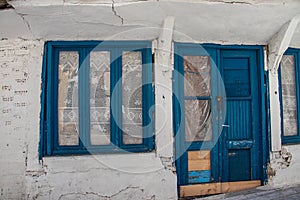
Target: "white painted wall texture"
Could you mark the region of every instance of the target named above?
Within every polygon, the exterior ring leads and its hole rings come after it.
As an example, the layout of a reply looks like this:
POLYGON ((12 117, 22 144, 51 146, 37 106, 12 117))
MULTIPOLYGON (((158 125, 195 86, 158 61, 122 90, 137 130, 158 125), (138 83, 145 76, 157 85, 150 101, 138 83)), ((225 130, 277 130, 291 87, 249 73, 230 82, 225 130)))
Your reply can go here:
POLYGON ((54 157, 44 158, 39 164, 38 157, 39 127, 41 73, 43 42, 39 41, 28 41, 17 39, 19 40, 0 40, 0 63, 1 69, 0 73, 1 99, 1 130, 0 163, 1 167, 0 174, 0 199, 83 199, 177 199, 176 178, 172 165, 167 160, 161 159, 154 153, 129 154, 119 155, 115 154, 101 155, 54 157))
MULTIPOLYGON (((11 2, 15 9, 0 10, 0 103, 0 199, 177 199, 176 173, 172 164, 173 154, 168 141, 161 135, 162 140, 158 144, 161 151, 157 152, 122 155, 118 154, 48 157, 39 162, 38 157, 40 101, 42 58, 44 42, 48 40, 101 40, 106 39, 149 40, 157 39, 161 33, 161 27, 166 16, 173 15, 175 22, 173 40, 178 41, 192 41, 225 44, 254 44, 266 45, 269 40, 283 25, 300 12, 300 3, 296 1, 287 2, 279 0, 272 2, 260 0, 239 1, 240 3, 224 1, 198 2, 192 0, 188 2, 172 1, 119 1, 113 2, 104 0, 84 1, 78 0, 54 1, 16 0, 11 2), (169 148, 163 149, 165 141, 169 148)), ((286 146, 284 151, 271 153, 271 167, 276 171, 276 175, 270 178, 270 183, 275 185, 300 182, 300 145, 286 146)), ((300 47, 300 30, 299 25, 292 39, 290 46, 300 47)), ((168 136, 172 135, 172 130, 166 130, 168 136)), ((163 102, 171 106, 171 97, 167 102, 163 102)), ((170 63, 168 59, 160 61, 170 63)), ((169 79, 166 84, 171 84, 169 79)))
POLYGON ((0 74, 1 100, 0 108, 1 112, 0 116, 1 120, 0 130, 1 134, 0 149, 0 163, 1 167, 0 174, 1 178, 0 181, 1 189, 0 198, 24 198, 26 194, 25 174, 26 172, 28 152, 32 145, 35 146, 35 155, 38 141, 38 137, 39 127, 39 108, 40 78, 41 50, 41 43, 37 41, 7 40, 0 40, 0 65, 1 69, 0 74), (30 144, 26 141, 30 134, 33 140, 30 144))

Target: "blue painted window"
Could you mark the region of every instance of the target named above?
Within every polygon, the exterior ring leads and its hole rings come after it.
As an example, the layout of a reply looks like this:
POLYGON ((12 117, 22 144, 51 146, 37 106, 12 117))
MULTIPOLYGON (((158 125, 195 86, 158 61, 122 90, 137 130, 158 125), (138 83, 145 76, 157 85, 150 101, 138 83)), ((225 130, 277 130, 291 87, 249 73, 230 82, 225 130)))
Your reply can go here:
POLYGON ((80 41, 75 42, 47 42, 45 45, 42 80, 42 92, 41 129, 40 156, 71 154, 83 154, 103 152, 144 152, 153 150, 153 126, 152 122, 154 98, 152 86, 152 65, 151 42, 131 42, 127 41, 111 42, 80 41))
POLYGON ((281 116, 282 122, 281 120, 282 130, 282 144, 295 143, 300 143, 300 134, 299 130, 300 126, 300 85, 299 87, 300 81, 300 72, 299 68, 300 62, 300 49, 288 49, 283 56, 280 66, 279 75, 280 94, 281 106, 281 116))

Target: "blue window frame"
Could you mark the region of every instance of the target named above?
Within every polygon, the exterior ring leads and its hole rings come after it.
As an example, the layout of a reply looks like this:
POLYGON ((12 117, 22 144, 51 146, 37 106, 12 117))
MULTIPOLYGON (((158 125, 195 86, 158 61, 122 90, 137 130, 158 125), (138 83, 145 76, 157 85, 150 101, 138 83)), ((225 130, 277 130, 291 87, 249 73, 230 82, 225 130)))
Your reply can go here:
POLYGON ((143 41, 114 41, 108 42, 86 41, 75 41, 51 42, 45 43, 42 78, 41 113, 40 157, 53 155, 84 154, 106 152, 144 152, 153 150, 154 145, 153 134, 153 125, 152 121, 154 98, 152 86, 152 65, 151 42, 143 41))
POLYGON ((282 138, 282 143, 285 144, 300 143, 300 109, 299 111, 300 105, 300 86, 299 88, 300 80, 300 49, 289 48, 284 54, 280 65, 279 74, 280 99, 281 105, 281 116, 282 138))

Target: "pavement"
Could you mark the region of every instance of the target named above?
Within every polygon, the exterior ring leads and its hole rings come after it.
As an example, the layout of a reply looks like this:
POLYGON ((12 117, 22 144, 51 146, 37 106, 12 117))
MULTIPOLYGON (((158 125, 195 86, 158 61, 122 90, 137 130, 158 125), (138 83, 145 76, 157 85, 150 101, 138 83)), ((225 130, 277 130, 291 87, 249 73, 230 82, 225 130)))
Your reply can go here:
POLYGON ((267 186, 263 186, 253 189, 236 192, 230 193, 211 196, 202 198, 197 198, 193 200, 219 200, 223 199, 230 200, 300 200, 300 184, 296 185, 287 185, 279 187, 267 186))

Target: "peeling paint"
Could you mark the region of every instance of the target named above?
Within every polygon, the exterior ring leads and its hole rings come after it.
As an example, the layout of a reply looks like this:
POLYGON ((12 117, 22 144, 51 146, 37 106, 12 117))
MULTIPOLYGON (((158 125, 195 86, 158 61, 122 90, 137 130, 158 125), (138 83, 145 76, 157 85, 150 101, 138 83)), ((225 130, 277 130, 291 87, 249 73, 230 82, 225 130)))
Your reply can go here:
POLYGON ((270 164, 269 173, 270 171, 269 181, 268 181, 270 185, 277 185, 294 184, 298 184, 300 179, 300 174, 296 172, 300 171, 300 146, 298 145, 287 145, 282 147, 281 151, 277 152, 273 152, 271 153, 270 164))
POLYGON ((276 172, 272 167, 270 163, 268 163, 267 168, 267 173, 268 179, 269 179, 275 176, 276 174, 276 172))
POLYGON ((162 157, 161 155, 160 159, 162 163, 162 165, 163 165, 165 169, 169 170, 173 173, 175 174, 176 173, 176 169, 174 163, 175 162, 173 162, 171 157, 162 157))
POLYGON ((273 159, 270 167, 271 167, 275 170, 280 169, 284 169, 290 166, 290 164, 292 160, 292 154, 290 152, 289 153, 285 147, 282 147, 282 150, 278 152, 274 152, 273 155, 273 159))
POLYGON ((289 153, 285 147, 283 147, 280 153, 282 161, 279 162, 279 163, 283 169, 284 169, 290 166, 290 165, 292 158, 292 154, 290 152, 289 153))
POLYGON ((26 174, 24 175, 29 176, 34 178, 35 177, 39 177, 45 175, 47 175, 47 172, 43 171, 26 171, 26 174))

